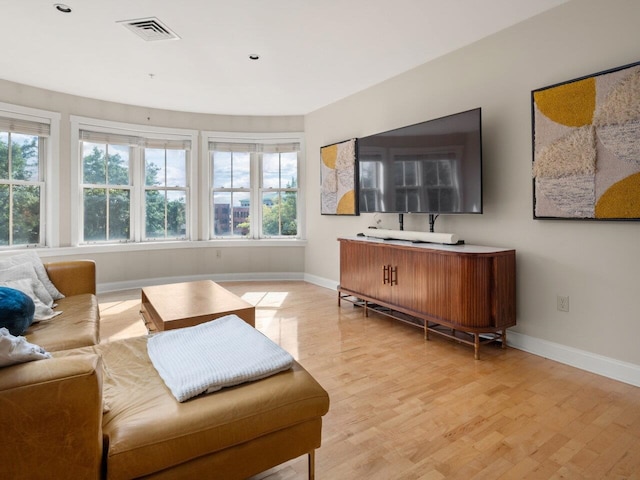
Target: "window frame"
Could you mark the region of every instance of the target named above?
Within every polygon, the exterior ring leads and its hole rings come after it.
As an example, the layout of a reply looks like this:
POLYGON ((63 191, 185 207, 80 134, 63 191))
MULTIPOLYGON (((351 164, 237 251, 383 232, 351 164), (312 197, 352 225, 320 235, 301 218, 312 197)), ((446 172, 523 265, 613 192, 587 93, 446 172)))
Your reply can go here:
MULTIPOLYGON (((198 239, 198 154, 198 130, 160 127, 116 122, 71 115, 71 142, 70 149, 71 167, 71 235, 71 245, 76 246, 101 245, 119 245, 123 243, 131 243, 147 245, 163 242, 188 242, 198 239), (132 204, 131 213, 131 240, 127 242, 120 241, 110 242, 86 242, 83 238, 83 191, 81 137, 81 130, 105 134, 140 137, 152 141, 190 141, 191 147, 187 154, 186 176, 187 182, 187 217, 189 225, 184 239, 173 238, 161 239, 148 238, 144 231, 144 196, 146 189, 145 181, 144 145, 133 147, 130 155, 132 204)), ((148 148, 158 148, 152 145, 148 148)))
POLYGON ((28 248, 54 248, 60 246, 60 208, 59 181, 60 159, 59 155, 60 147, 60 125, 61 113, 26 107, 0 102, 0 116, 7 118, 45 124, 49 125, 49 137, 40 137, 39 143, 44 145, 40 153, 40 160, 43 164, 39 164, 42 186, 40 212, 40 243, 36 245, 27 244, 19 245, 9 245, 0 247, 3 250, 8 250, 28 248))
POLYGON ((201 137, 201 147, 203 160, 201 166, 201 202, 202 207, 200 218, 203 236, 207 240, 218 242, 230 242, 264 241, 287 242, 304 240, 306 235, 304 199, 305 169, 305 145, 303 132, 257 133, 250 133, 203 131, 201 137), (297 203, 297 236, 267 236, 262 234, 262 226, 263 214, 261 206, 262 186, 262 155, 258 153, 251 153, 250 158, 250 235, 245 237, 235 235, 221 236, 215 236, 213 230, 213 223, 214 217, 211 154, 209 147, 210 142, 246 143, 264 145, 271 145, 291 143, 298 143, 300 147, 297 154, 298 172, 297 203))

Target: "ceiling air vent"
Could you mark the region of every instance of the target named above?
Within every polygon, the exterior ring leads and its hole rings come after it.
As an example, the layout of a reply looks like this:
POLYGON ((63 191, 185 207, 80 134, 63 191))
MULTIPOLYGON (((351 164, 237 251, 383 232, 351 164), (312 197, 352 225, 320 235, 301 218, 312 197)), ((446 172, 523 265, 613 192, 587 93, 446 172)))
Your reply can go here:
POLYGON ((178 40, 180 37, 172 31, 155 17, 154 17, 139 19, 122 21, 118 22, 146 41, 171 40, 178 40))

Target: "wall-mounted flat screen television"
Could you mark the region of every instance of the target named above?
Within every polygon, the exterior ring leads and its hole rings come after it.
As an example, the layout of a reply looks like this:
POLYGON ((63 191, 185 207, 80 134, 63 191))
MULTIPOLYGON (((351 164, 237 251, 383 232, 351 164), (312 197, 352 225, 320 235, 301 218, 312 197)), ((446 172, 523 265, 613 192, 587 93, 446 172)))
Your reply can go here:
POLYGON ((361 138, 357 142, 359 212, 450 214, 480 214, 483 208, 482 183, 482 161, 481 108, 471 110, 361 138))

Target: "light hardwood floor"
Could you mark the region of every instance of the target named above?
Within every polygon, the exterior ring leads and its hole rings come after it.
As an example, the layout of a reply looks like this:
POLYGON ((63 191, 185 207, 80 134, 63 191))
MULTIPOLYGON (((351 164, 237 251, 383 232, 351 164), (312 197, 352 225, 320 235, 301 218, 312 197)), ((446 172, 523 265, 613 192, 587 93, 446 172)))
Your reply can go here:
MULTIPOLYGON (((234 282, 220 284, 256 306, 256 327, 288 351, 328 390, 332 404, 323 424, 323 443, 316 455, 316 479, 321 480, 384 479, 549 479, 553 478, 598 479, 640 479, 640 389, 514 349, 489 345, 482 348, 479 361, 473 360, 473 349, 436 336, 427 342, 421 330, 375 314, 365 319, 361 310, 345 302, 337 307, 337 292, 303 282, 234 282)), ((147 333, 139 316, 140 290, 99 295, 103 342, 147 333)), ((254 477, 254 479, 284 480, 306 478, 306 457, 301 457, 254 477)))

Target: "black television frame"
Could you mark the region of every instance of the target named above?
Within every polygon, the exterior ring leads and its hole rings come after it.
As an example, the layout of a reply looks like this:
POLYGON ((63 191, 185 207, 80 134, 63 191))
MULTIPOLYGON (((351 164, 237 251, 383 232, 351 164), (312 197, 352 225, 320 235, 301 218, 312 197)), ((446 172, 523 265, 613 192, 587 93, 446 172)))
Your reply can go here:
MULTIPOLYGON (((400 229, 403 230, 403 217, 405 213, 429 215, 430 230, 433 231, 434 220, 441 214, 453 215, 472 214, 482 214, 484 201, 483 182, 482 124, 482 107, 475 108, 409 125, 370 135, 358 139, 356 152, 358 177, 358 197, 359 213, 395 213, 399 215, 400 229), (446 124, 448 119, 477 112, 477 127, 472 131, 477 131, 477 153, 473 156, 478 159, 474 167, 478 171, 472 175, 478 178, 476 192, 476 196, 479 201, 479 208, 475 210, 466 209, 457 211, 435 209, 422 210, 409 209, 403 210, 392 208, 382 209, 378 208, 363 210, 362 206, 367 204, 361 199, 363 181, 361 163, 365 161, 362 157, 363 146, 369 139, 388 136, 395 132, 409 132, 413 129, 424 126, 437 127, 442 124, 446 124)), ((393 173, 386 173, 384 177, 388 180, 393 173)), ((456 130, 451 130, 452 135, 456 130)), ((447 149, 452 147, 448 144, 447 149)), ((403 148, 401 145, 396 148, 403 148)))

